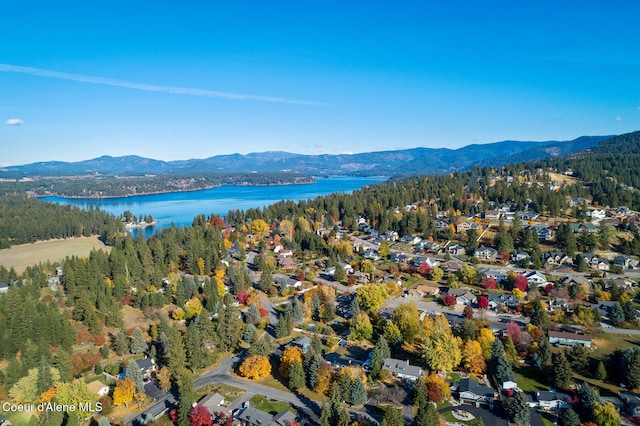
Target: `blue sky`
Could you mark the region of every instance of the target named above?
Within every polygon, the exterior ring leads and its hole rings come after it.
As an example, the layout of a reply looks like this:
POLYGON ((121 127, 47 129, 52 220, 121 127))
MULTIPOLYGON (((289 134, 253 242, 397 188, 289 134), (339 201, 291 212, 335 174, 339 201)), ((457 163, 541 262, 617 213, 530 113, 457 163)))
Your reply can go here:
POLYGON ((329 1, 236 2, 192 1, 98 1, 16 2, 4 6, 0 19, 0 165, 56 160, 75 161, 106 155, 137 155, 166 160, 208 157, 212 155, 280 150, 308 154, 374 151, 422 146, 457 148, 465 145, 506 140, 570 140, 582 135, 619 134, 640 129, 640 25, 640 2, 485 0, 423 2, 329 1))

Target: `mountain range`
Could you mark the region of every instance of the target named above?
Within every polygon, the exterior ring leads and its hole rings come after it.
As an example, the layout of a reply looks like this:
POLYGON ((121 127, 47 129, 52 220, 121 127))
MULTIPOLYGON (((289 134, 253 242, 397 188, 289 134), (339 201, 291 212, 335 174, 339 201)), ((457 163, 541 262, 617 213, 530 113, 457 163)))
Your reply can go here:
POLYGON ((455 150, 443 148, 436 149, 419 147, 410 149, 382 151, 353 154, 324 155, 307 155, 276 151, 258 153, 222 155, 201 159, 170 161, 156 160, 133 155, 119 157, 103 156, 98 158, 76 162, 50 161, 0 168, 0 178, 9 178, 86 175, 124 175, 204 173, 208 172, 245 173, 293 172, 313 176, 347 175, 368 176, 396 176, 412 174, 430 174, 464 170, 477 166, 499 166, 509 163, 538 160, 543 158, 560 156, 595 147, 602 141, 612 136, 584 136, 570 141, 549 141, 541 142, 519 141, 506 141, 484 144, 473 144, 455 150))

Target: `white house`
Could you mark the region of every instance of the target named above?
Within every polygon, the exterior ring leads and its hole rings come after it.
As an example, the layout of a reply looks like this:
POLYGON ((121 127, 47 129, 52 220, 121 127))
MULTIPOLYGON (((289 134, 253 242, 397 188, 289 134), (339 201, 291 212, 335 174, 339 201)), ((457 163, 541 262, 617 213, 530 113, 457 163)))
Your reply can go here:
POLYGON ((535 286, 537 287, 546 285, 547 283, 546 277, 541 272, 535 271, 528 271, 523 274, 523 275, 527 280, 529 284, 529 286, 535 286))
POLYGON ((571 406, 567 401, 569 400, 569 396, 561 392, 542 391, 538 391, 536 394, 536 399, 538 402, 538 406, 546 410, 557 410, 565 408, 570 408, 571 406))

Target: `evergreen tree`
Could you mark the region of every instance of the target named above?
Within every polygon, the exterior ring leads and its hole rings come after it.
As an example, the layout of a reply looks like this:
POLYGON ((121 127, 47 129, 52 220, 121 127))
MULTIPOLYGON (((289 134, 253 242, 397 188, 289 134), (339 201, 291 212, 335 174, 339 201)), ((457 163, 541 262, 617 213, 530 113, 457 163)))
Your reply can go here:
POLYGON ((494 380, 496 380, 502 377, 506 377, 512 374, 512 365, 507 359, 503 344, 499 339, 495 339, 492 344, 491 349, 490 357, 487 364, 487 375, 494 380))
POLYGON ((387 407, 384 413, 383 418, 379 426, 404 426, 404 419, 401 410, 391 407, 387 407))
POLYGON ((50 366, 47 360, 42 356, 40 365, 38 368, 36 387, 38 395, 42 394, 44 392, 50 388, 53 384, 53 379, 50 366))
POLYGON ((252 302, 249 306, 249 307, 246 313, 246 320, 248 324, 255 325, 259 323, 261 319, 260 315, 259 310, 256 304, 252 302))
POLYGON ((273 351, 273 342, 271 337, 265 333, 261 338, 259 338, 252 344, 248 350, 248 356, 258 355, 269 356, 273 351))
POLYGON ((353 297, 353 298, 350 304, 349 309, 350 318, 354 318, 358 316, 359 315, 361 310, 360 309, 359 303, 356 297, 353 297))
POLYGON ((124 355, 128 348, 128 344, 125 330, 122 327, 116 334, 114 338, 113 345, 114 352, 119 356, 124 355))
POLYGON ((321 319, 321 303, 316 293, 314 293, 312 299, 312 317, 313 321, 320 321, 321 319))
MULTIPOLYGON (((53 362, 53 366, 58 370, 60 374, 60 378, 62 382, 69 382, 71 379, 71 372, 73 368, 69 360, 69 355, 63 348, 58 348, 55 356, 53 362)), ((9 371, 9 367, 7 367, 7 371, 9 371)), ((8 365, 11 366, 11 363, 8 365)), ((4 383, 7 384, 7 382, 4 383)))
POLYGON ((569 408, 561 411, 558 421, 558 426, 580 426, 581 423, 578 415, 573 409, 569 408))
POLYGON ((292 390, 297 390, 305 386, 305 376, 302 364, 299 360, 294 360, 291 364, 289 368, 289 373, 288 388, 292 390))
POLYGON ((564 389, 568 388, 571 382, 571 378, 572 376, 570 366, 563 352, 553 353, 552 358, 553 367, 552 372, 552 384, 555 388, 564 389))
POLYGON ((509 399, 507 407, 507 412, 509 415, 510 419, 518 425, 523 426, 528 426, 530 423, 530 409, 526 397, 523 392, 518 392, 514 393, 513 397, 509 399))
POLYGON ((601 360, 599 362, 596 369, 594 373, 594 378, 598 380, 603 380, 603 381, 607 379, 607 372, 604 364, 601 360))
POLYGON ((609 318, 611 322, 615 325, 619 325, 621 323, 625 320, 624 312, 621 306, 618 302, 615 302, 609 309, 609 318))
POLYGON ((551 346, 546 336, 542 336, 538 349, 536 353, 539 364, 539 367, 543 366, 550 363, 551 361, 552 354, 551 350, 551 346))
POLYGON ((330 304, 325 304, 322 308, 321 320, 325 323, 329 323, 335 319, 335 309, 333 305, 333 304, 328 303, 330 304))
POLYGON ((144 336, 142 332, 139 328, 136 328, 133 333, 133 336, 130 345, 130 353, 135 354, 143 353, 147 350, 148 346, 145 340, 144 336))
POLYGON ((573 346, 567 353, 567 358, 572 369, 576 372, 580 374, 584 374, 588 370, 589 364, 589 353, 585 346, 579 344, 573 346))
POLYGON ((371 374, 373 378, 378 378, 382 368, 385 359, 390 357, 390 350, 386 340, 384 336, 380 336, 374 347, 371 358, 371 374))
POLYGON ((322 360, 322 356, 311 349, 304 354, 303 364, 304 370, 306 374, 306 381, 307 385, 310 389, 314 389, 318 383, 317 376, 322 360))
POLYGON ((275 335, 277 339, 280 339, 285 337, 289 335, 287 326, 287 322, 283 314, 280 314, 276 328, 275 335))
POLYGON ((134 383, 136 392, 140 392, 144 390, 144 382, 142 374, 140 369, 138 365, 135 360, 131 360, 128 365, 125 372, 125 377, 130 380, 134 383))
POLYGON ((367 400, 367 393, 365 387, 364 382, 358 378, 355 378, 352 383, 350 395, 350 401, 352 405, 363 405, 367 400))
POLYGON ((291 309, 292 317, 294 324, 301 324, 304 320, 304 314, 302 306, 299 301, 298 297, 293 297, 291 305, 291 309))
POLYGON ((578 412, 583 419, 593 419, 593 412, 595 404, 600 402, 600 398, 594 389, 588 383, 582 383, 577 386, 576 390, 576 394, 579 401, 577 406, 578 412))
POLYGON ((551 321, 547 312, 544 308, 540 299, 541 298, 536 298, 533 304, 531 315, 530 323, 540 328, 546 332, 549 330, 551 321))
POLYGON ((222 306, 219 311, 217 331, 220 348, 222 352, 232 351, 237 348, 242 339, 244 332, 243 322, 240 316, 240 312, 238 308, 234 306, 235 299, 228 293, 224 295, 222 306))
POLYGON ((272 273, 270 269, 269 268, 265 268, 262 273, 261 277, 258 281, 258 286, 262 291, 267 292, 274 284, 272 273))

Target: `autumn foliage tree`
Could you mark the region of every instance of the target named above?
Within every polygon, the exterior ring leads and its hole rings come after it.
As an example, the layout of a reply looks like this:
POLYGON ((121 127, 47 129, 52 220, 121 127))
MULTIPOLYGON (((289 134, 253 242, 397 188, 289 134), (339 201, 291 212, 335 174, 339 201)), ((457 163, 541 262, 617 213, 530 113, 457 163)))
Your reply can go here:
POLYGON ((528 280, 522 274, 518 274, 516 277, 513 285, 514 289, 518 289, 523 292, 526 292, 528 288, 528 280))
POLYGON ((302 364, 302 351, 300 347, 295 346, 291 346, 286 348, 282 354, 280 359, 280 363, 279 372, 283 378, 288 379, 289 377, 289 370, 293 362, 297 360, 302 364))
POLYGON ((487 309, 489 306, 489 302, 487 297, 485 296, 480 296, 478 299, 478 308, 481 309, 487 309))
POLYGON ((113 399, 114 405, 118 406, 122 405, 126 405, 133 400, 135 385, 133 381, 125 378, 117 381, 116 386, 113 393, 113 399))
POLYGON ((200 404, 198 404, 191 410, 188 417, 190 422, 191 426, 210 426, 213 424, 213 420, 211 414, 207 408, 200 404))
POLYGON ((487 289, 492 290, 497 288, 497 282, 494 278, 488 277, 483 277, 481 281, 482 285, 487 289))
POLYGON ((247 358, 245 360, 240 366, 239 369, 240 374, 243 376, 253 380, 261 378, 266 376, 271 373, 271 365, 267 357, 262 355, 255 355, 247 358))

